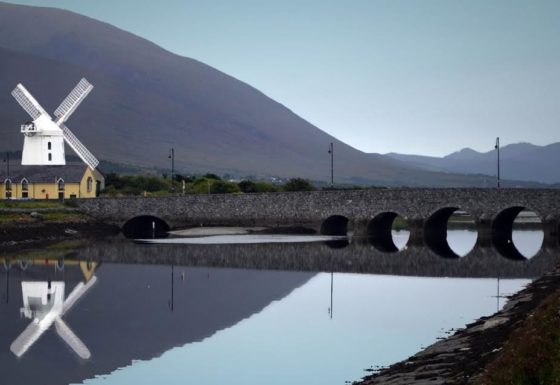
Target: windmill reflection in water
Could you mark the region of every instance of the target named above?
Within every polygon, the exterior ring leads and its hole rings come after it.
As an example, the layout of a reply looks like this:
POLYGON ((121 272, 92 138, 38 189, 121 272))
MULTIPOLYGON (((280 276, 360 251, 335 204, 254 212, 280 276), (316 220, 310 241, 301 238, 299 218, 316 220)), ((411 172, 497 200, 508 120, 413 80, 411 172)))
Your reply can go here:
POLYGON ((25 330, 14 340, 10 347, 12 353, 21 358, 43 334, 54 324, 56 333, 82 360, 91 358, 91 353, 87 347, 62 319, 85 294, 90 290, 97 280, 96 275, 86 276, 86 282, 79 282, 65 299, 65 281, 21 281, 23 305, 19 312, 24 317, 32 320, 25 330))

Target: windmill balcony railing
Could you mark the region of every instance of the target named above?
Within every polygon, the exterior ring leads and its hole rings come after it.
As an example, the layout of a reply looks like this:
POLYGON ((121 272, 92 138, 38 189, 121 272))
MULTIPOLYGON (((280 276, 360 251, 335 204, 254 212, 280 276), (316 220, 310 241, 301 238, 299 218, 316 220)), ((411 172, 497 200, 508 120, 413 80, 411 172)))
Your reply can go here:
POLYGON ((33 123, 28 123, 21 125, 21 133, 26 134, 34 134, 37 132, 36 127, 33 123))

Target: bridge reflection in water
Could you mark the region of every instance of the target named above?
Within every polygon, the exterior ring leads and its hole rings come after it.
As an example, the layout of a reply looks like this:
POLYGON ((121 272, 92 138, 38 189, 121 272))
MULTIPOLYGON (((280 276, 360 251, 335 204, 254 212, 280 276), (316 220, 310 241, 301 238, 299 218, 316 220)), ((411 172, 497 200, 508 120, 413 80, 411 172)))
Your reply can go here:
MULTIPOLYGON (((397 253, 381 252, 366 238, 343 243, 212 245, 139 245, 119 237, 102 242, 94 242, 77 249, 65 251, 29 252, 24 256, 6 255, 0 262, 0 294, 5 301, 1 304, 3 331, 0 335, 0 360, 4 378, 10 384, 40 383, 49 384, 76 382, 129 365, 132 360, 149 360, 174 347, 204 339, 259 312, 273 302, 284 298, 315 276, 316 272, 343 272, 435 277, 533 278, 542 275, 560 260, 557 248, 544 248, 533 258, 526 260, 505 259, 495 248, 477 246, 464 258, 443 258, 427 247, 411 246, 397 253), (91 352, 91 358, 76 366, 76 355, 64 347, 54 333, 45 333, 19 361, 8 348, 27 326, 28 321, 19 317, 26 282, 63 282, 71 292, 83 282, 90 282, 96 279, 97 283, 64 318, 91 352), (39 368, 49 367, 49 375, 45 376, 39 368)), ((337 317, 336 289, 332 273, 329 287, 325 287, 325 317, 337 317)), ((87 358, 83 348, 74 346, 79 357, 87 358)))
POLYGON ((466 256, 459 258, 448 258, 442 256, 429 247, 411 245, 397 252, 383 252, 373 246, 369 238, 359 238, 313 243, 249 244, 161 244, 139 245, 116 236, 115 238, 102 242, 95 242, 80 249, 77 253, 81 259, 99 262, 134 264, 160 264, 180 266, 232 268, 267 270, 280 270, 318 272, 339 272, 444 277, 491 277, 514 278, 534 278, 543 274, 560 261, 559 248, 543 246, 533 258, 507 258, 496 248, 483 246, 478 243, 466 256))

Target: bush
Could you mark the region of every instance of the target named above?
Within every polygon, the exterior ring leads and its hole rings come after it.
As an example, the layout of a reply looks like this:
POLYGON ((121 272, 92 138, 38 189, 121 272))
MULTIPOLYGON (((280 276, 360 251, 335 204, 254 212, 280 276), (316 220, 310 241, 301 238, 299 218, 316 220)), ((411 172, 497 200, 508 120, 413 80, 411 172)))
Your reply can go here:
POLYGON ((122 189, 125 185, 125 183, 119 175, 115 173, 107 173, 105 177, 105 185, 107 189, 111 187, 118 190, 118 189, 122 189))
POLYGON ((279 187, 271 183, 265 182, 255 182, 247 180, 244 180, 240 182, 239 181, 238 185, 241 191, 245 193, 250 193, 275 192, 279 191, 279 187))
POLYGON ((315 187, 307 180, 300 178, 292 178, 285 183, 283 187, 284 192, 285 191, 314 191, 315 187))
POLYGON ((266 182, 257 182, 256 185, 257 192, 276 192, 280 191, 280 187, 274 184, 266 182))
POLYGON ((145 191, 148 192, 169 191, 171 186, 171 182, 160 177, 151 175, 121 176, 114 173, 108 173, 105 178, 105 187, 104 194, 114 196, 119 194, 128 195, 142 195, 145 191))
POLYGON ((244 180, 240 182, 239 181, 238 185, 241 191, 245 193, 253 193, 258 192, 256 183, 248 180, 244 180))
POLYGON ((209 193, 211 188, 211 184, 215 182, 202 177, 197 177, 193 182, 187 185, 187 192, 191 194, 205 194, 209 193))
POLYGON ((230 182, 220 181, 214 181, 211 185, 210 190, 212 194, 220 194, 233 193, 237 193, 241 191, 238 185, 234 183, 230 182))

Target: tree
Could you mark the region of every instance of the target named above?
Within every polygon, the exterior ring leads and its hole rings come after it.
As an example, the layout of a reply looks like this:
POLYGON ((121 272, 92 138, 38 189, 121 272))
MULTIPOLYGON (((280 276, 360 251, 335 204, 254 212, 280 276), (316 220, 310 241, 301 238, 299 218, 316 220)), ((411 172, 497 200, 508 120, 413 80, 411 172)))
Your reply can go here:
POLYGON ((115 190, 122 189, 125 185, 125 183, 119 175, 115 173, 109 173, 105 175, 105 184, 106 188, 108 188, 112 186, 115 190))
POLYGON ((285 191, 314 191, 315 187, 307 180, 300 178, 292 178, 285 183, 283 187, 284 192, 285 191))
POLYGON ((215 174, 211 173, 208 173, 203 176, 203 177, 207 179, 220 180, 221 180, 221 178, 215 174))
POLYGON ((269 182, 257 182, 256 184, 256 188, 257 192, 277 192, 280 190, 279 186, 269 182))
POLYGON ((245 193, 254 193, 258 191, 257 188, 257 186, 255 182, 247 180, 244 180, 240 182, 239 181, 238 185, 241 191, 245 193))
POLYGON ((238 185, 234 183, 217 180, 219 181, 214 181, 211 185, 210 190, 212 194, 220 194, 233 193, 240 192, 240 189, 238 185))

